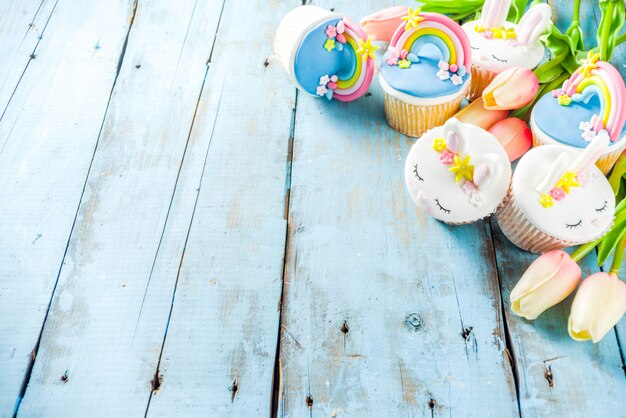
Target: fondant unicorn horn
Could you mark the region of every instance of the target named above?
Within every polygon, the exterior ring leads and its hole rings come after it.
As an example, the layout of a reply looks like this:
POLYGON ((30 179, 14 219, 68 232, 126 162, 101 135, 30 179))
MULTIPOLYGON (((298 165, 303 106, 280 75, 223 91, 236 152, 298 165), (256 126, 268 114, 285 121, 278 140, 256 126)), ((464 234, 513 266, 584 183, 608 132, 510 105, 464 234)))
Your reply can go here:
POLYGON ((525 13, 519 23, 517 33, 517 40, 519 44, 524 45, 534 44, 551 22, 551 9, 549 5, 544 3, 533 5, 526 13, 525 13))
POLYGON ((502 27, 507 17, 511 3, 511 0, 486 0, 483 6, 481 14, 481 19, 486 29, 497 28, 502 27))
POLYGON ((554 186, 559 180, 567 170, 567 167, 570 162, 570 158, 566 152, 562 152, 559 156, 555 161, 548 172, 548 173, 541 182, 537 185, 536 191, 541 194, 548 193, 554 186))
POLYGON ((596 162, 609 145, 610 139, 608 135, 597 135, 580 154, 576 159, 566 170, 576 173, 583 171, 596 162))

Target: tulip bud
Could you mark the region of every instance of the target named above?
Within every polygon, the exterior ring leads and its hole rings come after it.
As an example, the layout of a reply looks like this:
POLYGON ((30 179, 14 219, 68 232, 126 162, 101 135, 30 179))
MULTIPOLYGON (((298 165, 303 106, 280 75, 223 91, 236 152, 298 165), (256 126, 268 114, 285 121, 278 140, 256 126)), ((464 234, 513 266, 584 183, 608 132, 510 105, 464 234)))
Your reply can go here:
POLYGON ((482 98, 478 98, 460 110, 454 117, 464 123, 472 124, 486 130, 488 129, 496 123, 506 118, 511 113, 507 110, 488 110, 484 107, 482 98))
POLYGON ((485 108, 493 110, 512 110, 521 108, 529 104, 534 98, 538 91, 539 87, 538 78, 530 69, 518 67, 512 67, 498 74, 484 90, 482 96, 485 108))
POLYGON ((576 287, 581 278, 582 273, 580 267, 566 252, 559 250, 553 250, 542 255, 535 260, 526 271, 511 292, 510 297, 513 312, 518 315, 530 320, 536 319, 542 312, 566 298, 576 287))
POLYGON ((383 41, 390 42, 391 39, 395 31, 403 22, 402 17, 407 15, 407 6, 393 6, 363 18, 361 21, 361 26, 370 39, 377 41, 383 41))
POLYGON ((532 133, 530 129, 523 120, 516 118, 508 118, 498 122, 490 128, 488 130, 499 142, 504 148, 511 162, 516 160, 526 153, 532 147, 532 133))
POLYGON ((583 280, 574 298, 568 323, 568 330, 571 337, 579 341, 591 340, 595 343, 599 342, 615 325, 626 312, 626 285, 613 273, 598 272, 583 280))

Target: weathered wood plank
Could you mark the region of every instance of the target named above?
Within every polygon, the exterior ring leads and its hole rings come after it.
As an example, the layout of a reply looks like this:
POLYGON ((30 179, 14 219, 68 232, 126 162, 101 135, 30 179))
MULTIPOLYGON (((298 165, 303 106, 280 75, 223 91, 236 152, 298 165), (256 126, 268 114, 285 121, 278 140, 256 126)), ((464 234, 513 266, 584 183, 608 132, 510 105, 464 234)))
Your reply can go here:
MULTIPOLYGON (((22 383, 29 371, 31 354, 35 349, 56 281, 107 105, 132 11, 131 2, 126 0, 91 2, 87 4, 78 0, 60 0, 50 21, 46 35, 37 48, 37 58, 31 62, 0 124, 0 261, 0 385, 0 417, 12 416, 22 383)), ((5 88, 11 83, 6 79, 5 88)))
MULTIPOLYGON (((536 256, 522 251, 513 246, 501 233, 494 222, 495 244, 507 325, 509 330, 513 356, 516 366, 520 408, 523 416, 568 416, 577 417, 600 416, 620 416, 626 408, 626 385, 618 345, 614 335, 609 335, 598 345, 577 342, 568 337, 567 324, 571 302, 571 297, 561 304, 547 311, 534 321, 528 321, 514 315, 510 309, 510 292, 520 277, 536 256)), ((582 24, 587 48, 595 46, 596 14, 596 5, 584 0, 581 8, 582 24)), ((555 22, 561 30, 566 28, 571 17, 571 5, 566 2, 552 1, 555 22)), ((593 254, 584 259, 583 274, 588 275, 599 270, 593 254)))
MULTIPOLYGON (((156 261, 169 218, 172 199, 175 194, 178 174, 186 151, 195 152, 187 144, 219 18, 222 2, 185 0, 176 2, 139 2, 123 62, 112 96, 55 293, 28 388, 19 411, 22 416, 143 416, 146 410, 166 326, 182 247, 165 246, 168 258, 161 260, 155 275, 156 261)), ((175 213, 182 217, 172 223, 180 229, 168 231, 184 238, 191 216, 194 199, 187 199, 184 207, 177 208, 175 213)))
MULTIPOLYGON (((281 381, 280 417, 317 416, 518 416, 513 373, 506 358, 495 259, 486 222, 454 228, 427 217, 414 208, 403 182, 404 160, 414 140, 393 132, 384 121, 382 94, 375 80, 372 94, 348 105, 300 96, 296 113, 295 136, 289 216, 289 232, 280 345, 281 381)), ((393 3, 373 1, 315 2, 347 13, 356 19, 393 3)))
POLYGON ((162 381, 160 389, 154 392, 148 412, 148 417, 195 416, 245 417, 270 416, 272 395, 273 372, 278 336, 278 325, 286 228, 285 213, 286 185, 289 169, 290 128, 296 91, 288 81, 279 63, 271 58, 274 32, 280 18, 300 1, 240 2, 226 2, 202 100, 211 104, 199 109, 190 140, 210 139, 198 200, 179 276, 173 309, 159 371, 162 381))
POLYGON ((43 35, 50 17, 56 4, 56 0, 6 0, 0 3, 0 120, 8 103, 31 60, 36 58, 36 48, 43 35))

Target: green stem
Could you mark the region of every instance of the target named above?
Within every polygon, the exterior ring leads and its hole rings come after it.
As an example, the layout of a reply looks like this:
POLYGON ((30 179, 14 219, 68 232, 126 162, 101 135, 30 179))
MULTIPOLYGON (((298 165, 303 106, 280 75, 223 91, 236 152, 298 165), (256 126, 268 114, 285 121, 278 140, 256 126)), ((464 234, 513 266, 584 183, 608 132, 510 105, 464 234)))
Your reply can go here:
POLYGON ((624 253, 626 249, 626 233, 619 241, 614 254, 613 259, 610 270, 610 273, 618 274, 620 270, 624 257, 624 253))
POLYGON ((626 41, 626 32, 624 33, 623 33, 619 36, 616 39, 616 43, 615 41, 616 46, 626 41))
POLYGON ((599 39, 600 53, 600 59, 604 61, 610 61, 609 52, 609 39, 611 26, 616 5, 616 2, 610 1, 607 6, 606 13, 603 17, 601 39, 599 39))
POLYGON ((574 0, 573 12, 572 19, 575 22, 579 22, 580 11, 581 5, 581 0, 574 0))
POLYGON ((572 253, 570 257, 576 262, 580 261, 583 258, 600 243, 601 239, 598 239, 598 240, 584 244, 580 246, 572 253))

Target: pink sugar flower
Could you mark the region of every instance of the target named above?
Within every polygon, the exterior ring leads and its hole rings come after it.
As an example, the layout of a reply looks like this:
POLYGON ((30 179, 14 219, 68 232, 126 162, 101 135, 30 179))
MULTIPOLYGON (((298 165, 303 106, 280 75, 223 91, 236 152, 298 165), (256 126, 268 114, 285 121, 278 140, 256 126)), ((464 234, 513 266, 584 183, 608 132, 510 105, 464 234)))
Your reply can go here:
POLYGON ((441 154, 440 159, 443 164, 448 165, 452 164, 454 160, 454 154, 447 150, 441 154))
POLYGON ((448 71, 449 69, 449 65, 448 63, 444 61, 440 61, 438 64, 439 69, 443 71, 448 71))
POLYGON ((386 59, 386 63, 391 66, 397 65, 398 61, 398 58, 396 57, 389 57, 386 59))
POLYGON ((329 38, 333 38, 337 36, 337 30, 335 26, 329 25, 326 30, 325 32, 328 37, 329 38))
POLYGON ((553 188, 550 192, 550 194, 555 200, 560 201, 564 199, 566 195, 563 189, 559 187, 555 187, 557 188, 553 188))
POLYGON ((493 37, 493 32, 489 31, 485 31, 484 33, 483 31, 483 37, 487 39, 492 39, 493 37))

